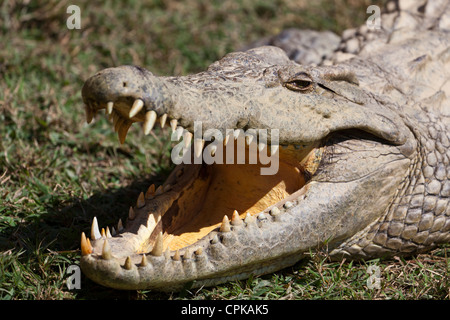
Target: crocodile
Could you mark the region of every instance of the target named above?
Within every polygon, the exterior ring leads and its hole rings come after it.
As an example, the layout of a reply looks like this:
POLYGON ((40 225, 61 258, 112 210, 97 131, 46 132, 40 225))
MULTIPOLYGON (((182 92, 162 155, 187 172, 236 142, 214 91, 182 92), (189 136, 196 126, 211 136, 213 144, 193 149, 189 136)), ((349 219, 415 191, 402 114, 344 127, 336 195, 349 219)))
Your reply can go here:
POLYGON ((175 291, 187 287, 213 286, 221 283, 274 272, 294 264, 308 255, 311 250, 326 250, 332 259, 367 259, 418 254, 450 241, 450 1, 390 1, 381 17, 380 29, 367 24, 345 32, 332 55, 313 65, 294 61, 280 48, 268 45, 230 53, 200 73, 183 76, 157 76, 142 67, 128 65, 101 70, 85 82, 82 92, 88 124, 102 108, 113 122, 121 144, 125 142, 127 132, 133 123, 141 123, 145 134, 168 131, 176 145, 171 153, 181 159, 162 186, 150 185, 130 208, 126 224, 119 220, 117 226, 99 228, 98 218, 93 219, 90 235, 81 234, 81 268, 87 277, 105 286, 118 289, 150 289, 162 291, 175 291), (243 161, 239 162, 237 155, 244 153, 243 161), (262 169, 276 169, 264 175, 262 169), (152 131, 156 125, 166 129, 152 131))

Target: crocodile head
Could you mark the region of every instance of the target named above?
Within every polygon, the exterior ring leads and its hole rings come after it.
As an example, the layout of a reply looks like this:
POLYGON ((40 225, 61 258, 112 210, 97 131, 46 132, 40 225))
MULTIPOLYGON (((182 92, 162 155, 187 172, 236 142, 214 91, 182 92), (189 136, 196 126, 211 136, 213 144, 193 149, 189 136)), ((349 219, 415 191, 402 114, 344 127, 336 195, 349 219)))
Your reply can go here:
POLYGON ((125 66, 103 70, 86 81, 82 91, 88 123, 103 108, 112 118, 122 144, 132 123, 141 122, 147 135, 156 124, 170 122, 173 140, 182 139, 174 149, 173 155, 186 154, 163 185, 156 188, 152 185, 142 193, 130 209, 125 228, 120 223, 116 229, 100 231, 94 218, 90 240, 83 233, 81 267, 88 277, 106 286, 122 289, 153 288, 159 290, 177 290, 190 283, 196 286, 210 285, 274 271, 293 264, 306 253, 325 244, 332 250, 353 237, 386 213, 410 169, 415 152, 415 140, 402 119, 390 106, 359 86, 357 77, 346 66, 310 67, 299 65, 289 60, 282 50, 274 47, 262 47, 244 52, 231 53, 213 64, 204 72, 182 77, 157 77, 141 67, 125 66), (243 153, 243 161, 237 161, 243 153))

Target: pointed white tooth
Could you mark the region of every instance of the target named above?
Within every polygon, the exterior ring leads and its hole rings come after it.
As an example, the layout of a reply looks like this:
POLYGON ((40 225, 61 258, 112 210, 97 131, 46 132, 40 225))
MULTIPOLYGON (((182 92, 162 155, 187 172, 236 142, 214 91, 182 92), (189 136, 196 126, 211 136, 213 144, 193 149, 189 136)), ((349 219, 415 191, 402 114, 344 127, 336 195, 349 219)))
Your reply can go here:
POLYGON ((84 256, 89 254, 92 253, 92 249, 87 240, 84 232, 82 232, 81 239, 81 254, 84 256))
POLYGON ((124 229, 123 224, 121 219, 119 219, 117 228, 118 232, 120 232, 124 229))
POLYGON ((174 257, 173 255, 172 259, 176 261, 180 261, 181 259, 180 253, 178 249, 175 251, 174 257))
POLYGON ((151 110, 152 111, 148 111, 145 115, 144 130, 144 134, 147 135, 150 133, 153 128, 157 118, 157 115, 155 111, 151 110))
POLYGON ((143 254, 140 266, 143 267, 147 266, 148 262, 148 261, 145 254, 143 254))
POLYGON ((177 127, 177 123, 178 123, 176 119, 172 119, 170 122, 170 125, 172 129, 172 132, 175 132, 177 127))
POLYGON ((190 145, 193 135, 189 131, 185 131, 184 135, 183 136, 184 144, 186 148, 190 145))
POLYGON ((239 214, 237 210, 234 210, 231 221, 232 226, 233 225, 242 225, 243 223, 243 222, 240 218, 239 214))
POLYGON ((112 255, 110 246, 107 240, 105 238, 102 251, 102 258, 106 260, 108 260, 112 258, 112 255))
POLYGON ((99 229, 98 224, 96 217, 94 217, 92 222, 91 231, 91 237, 93 240, 97 240, 101 238, 101 234, 99 229))
POLYGON ((195 139, 194 140, 194 149, 195 155, 197 158, 200 157, 203 150, 203 148, 205 141, 202 139, 197 139, 199 138, 195 139))
POLYGON ((129 118, 131 118, 138 114, 143 108, 144 106, 144 102, 140 99, 136 99, 134 102, 132 107, 129 112, 129 118))
POLYGON ((163 114, 160 118, 160 122, 161 128, 164 128, 165 126, 168 115, 167 114, 163 114))
POLYGON ((231 229, 228 217, 225 215, 223 219, 222 223, 219 230, 222 232, 227 232, 231 231, 231 229))
POLYGON ((113 109, 114 103, 110 101, 110 102, 107 103, 106 109, 106 113, 109 115, 111 115, 113 111, 113 109))
POLYGON ((131 270, 133 266, 132 261, 131 263, 131 258, 128 256, 125 261, 124 266, 125 269, 127 270, 131 270))
POLYGON ((157 237, 155 243, 151 252, 152 255, 157 256, 161 256, 163 252, 163 236, 161 232, 157 235, 157 237))

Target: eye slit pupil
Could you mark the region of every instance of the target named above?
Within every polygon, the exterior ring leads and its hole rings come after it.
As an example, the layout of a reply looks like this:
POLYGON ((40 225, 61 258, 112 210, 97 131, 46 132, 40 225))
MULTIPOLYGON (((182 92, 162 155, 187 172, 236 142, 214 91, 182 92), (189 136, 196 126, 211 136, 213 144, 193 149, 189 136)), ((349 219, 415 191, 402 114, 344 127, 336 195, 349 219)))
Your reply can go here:
POLYGON ((285 84, 287 88, 296 91, 305 91, 311 88, 312 82, 313 81, 303 80, 297 80, 299 79, 288 82, 285 84))
POLYGON ((310 86, 311 84, 311 82, 306 80, 297 80, 293 81, 295 85, 296 86, 300 88, 306 88, 310 86))

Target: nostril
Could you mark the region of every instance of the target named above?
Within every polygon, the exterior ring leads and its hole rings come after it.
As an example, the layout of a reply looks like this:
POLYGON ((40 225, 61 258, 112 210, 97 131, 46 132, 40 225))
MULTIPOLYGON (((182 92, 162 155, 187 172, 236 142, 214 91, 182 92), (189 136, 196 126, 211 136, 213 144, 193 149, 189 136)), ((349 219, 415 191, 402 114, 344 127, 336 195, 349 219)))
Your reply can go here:
POLYGON ((127 82, 123 82, 123 87, 127 87, 127 82))

